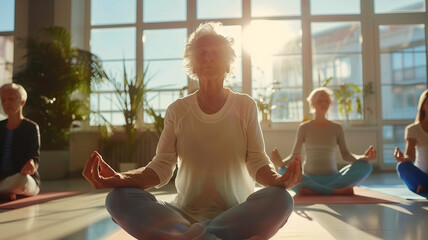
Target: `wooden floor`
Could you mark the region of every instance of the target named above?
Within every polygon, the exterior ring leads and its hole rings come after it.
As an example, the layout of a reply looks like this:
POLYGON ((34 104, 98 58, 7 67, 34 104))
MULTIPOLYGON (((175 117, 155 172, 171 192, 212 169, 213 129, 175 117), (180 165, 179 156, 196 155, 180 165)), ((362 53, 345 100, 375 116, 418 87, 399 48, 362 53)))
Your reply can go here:
MULTIPOLYGON (((295 206, 295 210, 287 223, 272 239, 359 239, 424 240, 428 239, 427 223, 428 219, 428 200, 403 200, 401 204, 334 204, 330 205, 320 204, 295 206)), ((87 183, 81 178, 43 182, 43 190, 88 190, 88 193, 13 210, 0 210, 0 240, 47 240, 51 239, 72 240, 91 240, 96 239, 109 240, 121 233, 119 227, 111 221, 104 207, 104 201, 107 191, 93 191, 87 183)), ((402 184, 401 180, 393 173, 374 173, 362 184, 371 184, 386 185, 402 184)), ((173 185, 169 185, 153 192, 163 200, 172 200, 175 190, 173 185)), ((129 239, 126 235, 121 235, 118 239, 124 240, 129 239)))

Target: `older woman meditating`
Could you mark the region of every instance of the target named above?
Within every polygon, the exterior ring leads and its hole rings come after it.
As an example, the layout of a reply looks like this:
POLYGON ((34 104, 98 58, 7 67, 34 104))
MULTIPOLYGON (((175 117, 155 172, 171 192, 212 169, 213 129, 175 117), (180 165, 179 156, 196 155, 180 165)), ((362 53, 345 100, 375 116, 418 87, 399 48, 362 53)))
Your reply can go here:
POLYGON ((21 85, 13 83, 7 83, 0 88, 1 102, 4 111, 8 117, 7 119, 0 121, 0 198, 10 200, 15 200, 17 195, 28 196, 38 195, 40 189, 40 177, 38 172, 40 149, 40 136, 38 124, 23 116, 23 108, 27 99, 27 92, 21 85))
POLYGON ((305 144, 305 157, 303 163, 303 175, 302 182, 297 186, 292 189, 300 194, 305 195, 319 194, 324 195, 353 195, 353 187, 363 181, 372 172, 372 165, 368 162, 375 159, 377 155, 375 148, 371 145, 363 155, 357 155, 349 152, 345 142, 344 131, 342 126, 327 119, 326 114, 333 100, 333 93, 329 88, 321 87, 313 90, 307 99, 311 108, 311 112, 315 114, 315 119, 310 121, 304 122, 299 126, 297 136, 292 153, 286 159, 281 159, 278 149, 274 149, 271 154, 271 159, 281 175, 286 171, 294 156, 301 154, 303 144, 305 144), (338 171, 336 160, 336 149, 338 145, 343 159, 351 163, 338 171))
POLYGON ((300 156, 291 161, 287 172, 282 177, 269 166, 269 159, 265 152, 263 138, 257 116, 256 102, 248 95, 234 92, 224 87, 224 80, 231 75, 231 66, 236 56, 232 48, 233 40, 220 32, 222 26, 218 23, 209 22, 201 25, 189 37, 185 49, 184 62, 187 73, 190 77, 199 81, 200 90, 174 102, 168 107, 165 117, 165 125, 157 147, 156 155, 150 163, 145 167, 124 173, 117 173, 106 164, 98 153, 94 153, 87 162, 83 174, 94 188, 113 188, 107 197, 106 206, 114 221, 130 234, 139 239, 260 239, 267 239, 274 235, 287 221, 293 209, 293 199, 285 189, 297 185, 301 180, 302 173, 300 156), (175 181, 177 195, 172 203, 162 202, 145 190, 152 187, 161 187, 170 181, 177 164, 178 169, 175 181), (254 193, 255 181, 267 187, 254 193))

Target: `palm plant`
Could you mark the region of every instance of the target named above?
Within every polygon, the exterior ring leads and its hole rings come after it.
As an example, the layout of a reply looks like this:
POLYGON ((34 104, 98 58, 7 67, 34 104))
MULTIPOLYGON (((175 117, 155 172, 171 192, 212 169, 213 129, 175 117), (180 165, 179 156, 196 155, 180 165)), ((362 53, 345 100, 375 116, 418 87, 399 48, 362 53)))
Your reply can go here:
POLYGON ((160 113, 156 113, 156 111, 147 103, 145 108, 145 112, 150 116, 153 118, 153 125, 155 129, 158 138, 161 134, 164 127, 164 118, 160 113))
POLYGON ((106 77, 99 60, 96 56, 87 51, 72 47, 72 38, 70 32, 61 27, 54 26, 43 28, 42 35, 38 38, 30 38, 23 40, 27 51, 25 56, 26 64, 18 73, 14 75, 14 81, 19 83, 25 87, 28 92, 28 98, 26 106, 24 109, 24 115, 38 123, 40 127, 41 137, 41 148, 47 150, 67 149, 69 143, 70 127, 73 121, 78 120, 84 120, 88 118, 90 113, 88 96, 90 92, 90 87, 93 82, 101 81, 106 77), (78 98, 74 98, 70 96, 81 96, 78 98))
MULTIPOLYGON (((138 130, 138 126, 137 122, 140 117, 141 112, 145 107, 146 100, 145 98, 148 90, 147 85, 148 82, 146 76, 147 68, 140 77, 129 78, 125 66, 125 61, 123 61, 123 81, 118 81, 113 77, 107 75, 106 81, 113 87, 114 95, 116 99, 117 108, 123 113, 125 123, 124 124, 126 142, 121 144, 126 146, 126 155, 120 161, 128 162, 132 160, 139 143, 138 130)), ((105 135, 105 147, 103 148, 112 150, 118 143, 110 138, 112 133, 110 130, 103 132, 110 132, 105 135)), ((96 114, 102 121, 101 126, 105 129, 113 129, 115 128, 111 122, 110 122, 100 114, 96 114)))

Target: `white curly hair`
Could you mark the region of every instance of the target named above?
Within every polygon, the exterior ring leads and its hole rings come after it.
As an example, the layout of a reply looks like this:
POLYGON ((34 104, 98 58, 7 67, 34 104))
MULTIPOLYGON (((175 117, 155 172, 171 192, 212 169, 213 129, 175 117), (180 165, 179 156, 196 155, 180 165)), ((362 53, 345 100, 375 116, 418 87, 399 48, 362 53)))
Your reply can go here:
POLYGON ((223 27, 222 23, 218 22, 207 22, 199 25, 199 27, 191 34, 189 36, 186 43, 183 60, 184 69, 187 74, 191 79, 198 80, 198 76, 196 74, 194 70, 194 63, 196 59, 196 44, 200 38, 208 35, 216 37, 220 40, 224 47, 226 52, 226 59, 231 69, 225 74, 225 80, 233 76, 233 70, 231 66, 235 60, 236 56, 234 49, 232 48, 234 41, 232 37, 226 35, 223 31, 223 27))
POLYGON ((23 86, 19 84, 13 83, 7 83, 3 85, 2 85, 0 89, 0 97, 4 90, 10 89, 14 90, 21 101, 26 101, 27 99, 27 93, 23 86))

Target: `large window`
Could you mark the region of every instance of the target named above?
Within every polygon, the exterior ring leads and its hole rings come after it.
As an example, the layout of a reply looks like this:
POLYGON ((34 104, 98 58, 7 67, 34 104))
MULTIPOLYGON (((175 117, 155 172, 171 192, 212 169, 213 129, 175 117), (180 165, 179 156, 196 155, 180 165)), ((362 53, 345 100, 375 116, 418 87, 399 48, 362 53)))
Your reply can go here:
MULTIPOLYGON (((327 79, 332 78, 327 86, 336 90, 345 85, 354 85, 363 92, 354 93, 350 100, 362 107, 362 111, 352 111, 349 115, 350 119, 357 122, 366 121, 368 112, 374 117, 380 111, 382 120, 404 120, 400 124, 405 125, 414 114, 418 95, 426 86, 426 19, 426 0, 395 1, 377 0, 349 0, 346 5, 340 0, 223 0, 219 1, 203 0, 187 1, 180 0, 90 0, 90 50, 101 57, 107 70, 120 82, 124 62, 129 74, 138 75, 146 71, 149 79, 149 103, 158 113, 164 113, 168 105, 178 98, 196 90, 199 84, 188 79, 183 70, 181 61, 187 35, 201 23, 208 21, 221 21, 226 27, 226 31, 235 38, 235 48, 237 60, 234 66, 235 76, 224 84, 232 89, 255 97, 273 98, 271 115, 274 122, 301 122, 308 114, 307 95, 327 79), (369 101, 364 93, 368 85, 374 88, 375 96, 369 101), (379 69, 373 68, 373 62, 368 60, 379 58, 379 69), (376 102, 382 102, 378 107, 376 102)), ((94 86, 90 106, 117 124, 123 122, 112 96, 112 89, 105 86, 94 86)), ((337 100, 329 112, 329 119, 342 120, 347 116, 340 113, 337 100)), ((396 122, 382 122, 384 131, 394 131, 396 122)), ((392 132, 385 132, 384 136, 391 136, 392 132)), ((151 122, 146 116, 144 122, 151 122)))
MULTIPOLYGON (((13 69, 14 43, 14 8, 15 0, 0 0, 0 86, 4 84, 12 81, 13 69)), ((6 116, 3 112, 3 110, 0 106, 0 119, 4 119, 6 116)))
MULTIPOLYGON (((360 22, 319 22, 311 24, 312 46, 313 86, 320 86, 326 79, 333 78, 326 87, 337 89, 348 84, 354 84, 363 90, 362 63, 362 39, 360 22)), ((335 101, 331 107, 329 114, 329 119, 342 119, 346 118, 345 113, 340 114, 338 103, 340 101, 335 101)), ((362 101, 361 104, 364 104, 361 94, 354 93, 351 98, 352 108, 356 109, 356 99, 358 98, 362 101)), ((357 111, 351 111, 349 118, 354 119, 363 118, 357 111)), ((349 90, 353 90, 349 86, 349 90)))
POLYGON ((14 29, 14 0, 1 0, 0 3, 0 86, 4 83, 12 81, 13 63, 13 57, 14 39, 13 35, 14 29))
POLYGON ((417 102, 420 94, 426 87, 427 79, 425 26, 422 24, 412 25, 404 24, 402 25, 383 25, 379 26, 379 37, 381 66, 380 71, 381 75, 382 97, 382 118, 386 120, 403 119, 409 119, 409 116, 416 116, 417 102))
POLYGON ((257 99, 271 99, 273 108, 271 110, 273 121, 301 121, 303 118, 303 102, 302 90, 303 86, 302 65, 302 45, 301 24, 301 20, 252 20, 244 35, 244 46, 251 56, 252 95, 257 99))
POLYGON ((384 162, 392 164, 396 162, 392 157, 393 148, 397 146, 404 150, 404 126, 413 121, 416 115, 419 96, 426 89, 427 83, 427 69, 426 62, 427 56, 426 47, 425 24, 401 24, 399 25, 379 25, 379 32, 380 60, 381 65, 380 69, 382 102, 382 118, 385 124, 383 127, 383 150, 386 156, 391 155, 390 157, 385 157, 384 162), (397 124, 396 120, 401 120, 397 124))
MULTIPOLYGON (((187 79, 186 75, 183 71, 182 62, 183 48, 187 34, 187 29, 183 28, 177 28, 173 29, 156 29, 144 30, 143 35, 143 54, 144 70, 147 71, 148 84, 148 88, 152 90, 148 93, 147 98, 150 105, 156 108, 158 112, 163 113, 165 112, 169 104, 180 97, 181 89, 185 86, 187 86, 187 79)), ((146 117, 144 122, 149 122, 152 120, 146 117)))

